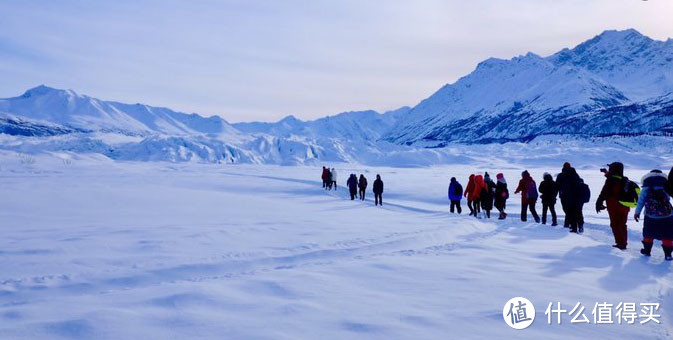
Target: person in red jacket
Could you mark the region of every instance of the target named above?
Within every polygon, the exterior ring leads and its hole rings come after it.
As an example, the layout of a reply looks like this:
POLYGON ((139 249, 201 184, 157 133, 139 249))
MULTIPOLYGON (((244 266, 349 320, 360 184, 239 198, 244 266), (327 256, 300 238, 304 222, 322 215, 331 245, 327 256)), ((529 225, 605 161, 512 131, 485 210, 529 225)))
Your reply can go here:
POLYGON ((540 219, 536 211, 535 205, 538 197, 537 187, 535 182, 527 170, 522 172, 522 177, 516 190, 515 193, 521 193, 522 202, 521 213, 521 221, 527 222, 527 210, 529 209, 536 223, 540 223, 540 219))
POLYGON ((481 218, 481 196, 482 192, 486 187, 484 179, 482 175, 476 175, 474 178, 474 187, 472 193, 473 203, 473 207, 475 211, 475 217, 481 218))
POLYGON ((628 238, 627 225, 627 221, 630 208, 620 203, 619 198, 620 194, 624 189, 625 185, 624 174, 624 165, 619 162, 614 162, 608 165, 610 166, 605 174, 606 178, 604 185, 598 198, 596 204, 596 212, 607 209, 610 220, 610 226, 614 235, 615 243, 613 247, 623 250, 627 249, 628 238), (607 204, 607 207, 603 204, 607 204))
POLYGON ((473 199, 474 183, 474 179, 475 175, 471 174, 469 177, 468 183, 465 189, 464 195, 467 199, 467 203, 468 207, 470 210, 470 216, 476 216, 476 214, 475 210, 473 206, 473 199))

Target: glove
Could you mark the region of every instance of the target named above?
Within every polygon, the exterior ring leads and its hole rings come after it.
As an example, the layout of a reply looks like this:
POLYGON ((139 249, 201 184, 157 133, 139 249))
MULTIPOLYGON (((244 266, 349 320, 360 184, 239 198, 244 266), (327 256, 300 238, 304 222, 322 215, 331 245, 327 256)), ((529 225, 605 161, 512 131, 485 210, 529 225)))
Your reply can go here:
POLYGON ((607 209, 603 204, 602 202, 597 202, 596 205, 596 209, 597 213, 600 213, 600 211, 607 209))
POLYGON ((634 220, 637 222, 639 222, 640 217, 639 214, 634 214, 634 220))

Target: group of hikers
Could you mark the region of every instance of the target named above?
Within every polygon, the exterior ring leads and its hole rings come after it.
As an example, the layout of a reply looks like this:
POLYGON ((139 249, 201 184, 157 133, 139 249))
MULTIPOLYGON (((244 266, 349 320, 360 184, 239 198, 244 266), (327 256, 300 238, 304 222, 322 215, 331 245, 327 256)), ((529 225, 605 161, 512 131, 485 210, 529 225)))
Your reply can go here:
MULTIPOLYGON (((673 167, 667 176, 660 170, 652 170, 641 179, 642 189, 634 182, 624 176, 624 165, 619 162, 613 162, 605 169, 601 169, 606 179, 596 202, 597 213, 607 209, 615 242, 614 247, 624 251, 627 247, 627 222, 630 209, 635 208, 634 220, 638 222, 643 211, 645 212, 641 254, 650 257, 654 239, 661 240, 666 261, 673 261, 673 208, 669 200, 673 193, 673 167)), ((527 170, 522 172, 515 194, 521 194, 521 220, 526 222, 528 210, 536 223, 546 224, 548 211, 551 216, 551 226, 557 226, 557 216, 555 207, 558 197, 565 215, 564 226, 574 233, 583 233, 584 229, 583 205, 590 201, 591 193, 589 187, 567 161, 554 181, 552 174, 544 173, 542 182, 538 186, 527 170), (542 203, 542 219, 536 212, 536 203, 539 197, 542 203)), ((499 219, 506 219, 506 202, 509 197, 507 183, 502 173, 497 173, 495 183, 487 172, 483 175, 470 175, 465 190, 455 177, 451 178, 448 190, 448 197, 450 201, 450 212, 462 213, 461 200, 465 196, 471 216, 490 218, 490 213, 494 206, 499 211, 499 219)))
MULTIPOLYGON (((624 165, 619 162, 613 162, 605 169, 601 169, 606 178, 595 205, 597 213, 607 209, 615 242, 614 247, 624 251, 627 247, 628 239, 627 222, 630 209, 635 208, 633 218, 637 223, 644 211, 642 250, 641 255, 650 256, 655 238, 661 241, 666 261, 673 261, 673 207, 670 202, 673 191, 673 167, 667 176, 660 170, 652 170, 643 177, 641 182, 642 188, 636 183, 624 176, 624 165)), ((548 212, 551 216, 551 226, 558 226, 556 208, 557 198, 560 199, 562 209, 565 214, 564 227, 573 233, 583 233, 584 227, 583 206, 590 201, 591 193, 590 189, 571 164, 566 162, 555 179, 550 173, 544 173, 539 187, 527 169, 523 172, 514 193, 521 195, 521 221, 527 221, 529 211, 536 223, 546 224, 548 212), (536 204, 539 197, 542 204, 542 216, 537 215, 536 204)), ((462 213, 461 200, 466 197, 470 215, 479 218, 490 218, 494 206, 499 213, 499 220, 507 219, 506 204, 510 193, 503 173, 498 173, 494 182, 487 171, 484 175, 476 174, 470 175, 465 190, 455 177, 450 178, 448 193, 451 213, 462 213)), ((351 173, 346 183, 352 201, 358 194, 360 200, 364 200, 368 182, 364 175, 351 173)), ((335 169, 323 167, 322 176, 323 188, 330 190, 337 188, 337 174, 335 169)), ((383 181, 378 173, 372 187, 376 205, 382 205, 383 181)))
MULTIPOLYGON (((368 187, 368 182, 365 176, 361 173, 358 179, 357 174, 351 173, 346 183, 346 185, 349 191, 351 200, 354 200, 357 195, 359 199, 364 201, 367 187, 368 187)), ((323 166, 322 175, 323 188, 327 190, 337 190, 337 174, 335 169, 323 166)), ((372 188, 375 200, 375 205, 382 205, 382 197, 384 185, 379 174, 377 174, 376 179, 373 183, 372 188)))

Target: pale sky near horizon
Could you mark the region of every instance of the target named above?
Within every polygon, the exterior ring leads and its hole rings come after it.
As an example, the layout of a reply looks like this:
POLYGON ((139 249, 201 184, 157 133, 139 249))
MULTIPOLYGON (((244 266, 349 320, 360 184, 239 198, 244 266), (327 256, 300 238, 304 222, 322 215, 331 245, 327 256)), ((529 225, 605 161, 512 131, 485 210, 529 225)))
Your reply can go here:
POLYGON ((133 103, 138 102, 206 115, 219 115, 232 122, 257 120, 274 121, 291 114, 303 119, 312 119, 344 111, 371 109, 383 111, 406 105, 413 106, 447 83, 451 83, 472 71, 479 62, 489 57, 509 58, 531 52, 546 56, 565 47, 572 47, 608 29, 634 28, 653 39, 664 40, 673 36, 673 0, 470 0, 454 1, 428 0, 406 1, 401 0, 209 1, 45 1, 0 1, 0 97, 14 97, 39 84, 68 89, 102 99, 133 103))

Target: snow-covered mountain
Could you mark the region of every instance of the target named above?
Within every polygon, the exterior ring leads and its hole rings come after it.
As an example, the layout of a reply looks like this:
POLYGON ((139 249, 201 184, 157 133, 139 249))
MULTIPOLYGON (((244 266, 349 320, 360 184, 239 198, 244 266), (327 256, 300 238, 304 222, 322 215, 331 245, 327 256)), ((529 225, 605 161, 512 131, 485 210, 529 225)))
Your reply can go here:
POLYGON ((196 114, 189 114, 178 112, 165 108, 156 107, 140 104, 126 104, 110 101, 105 101, 79 94, 71 90, 55 89, 42 85, 28 90, 21 96, 12 98, 0 99, 0 111, 31 119, 41 120, 69 127, 94 131, 112 131, 127 134, 147 135, 157 133, 176 135, 217 134, 227 133, 234 134, 238 131, 222 118, 215 116, 206 118, 196 114))
MULTIPOLYGON (((383 137, 387 141, 402 144, 425 146, 442 146, 449 142, 487 143, 491 142, 524 141, 546 134, 578 134, 591 135, 642 133, 642 129, 633 129, 637 125, 623 124, 623 117, 603 114, 607 112, 619 112, 620 108, 634 104, 643 109, 652 107, 647 103, 656 102, 664 106, 671 103, 663 97, 670 93, 673 88, 673 40, 663 42, 650 39, 633 30, 605 32, 571 50, 566 49, 545 58, 530 53, 508 60, 492 58, 480 63, 473 72, 452 84, 448 84, 416 106, 383 137), (613 128, 599 129, 608 126, 613 128)), ((657 109, 655 113, 645 114, 651 119, 668 119, 667 110, 657 109)), ((646 132, 662 132, 656 129, 646 132)))
POLYGON ((334 138, 374 142, 380 139, 399 119, 404 117, 409 111, 410 107, 403 107, 382 114, 372 110, 344 112, 333 116, 329 116, 311 121, 302 121, 292 116, 288 116, 277 122, 271 123, 260 122, 240 123, 232 124, 239 130, 249 133, 261 133, 284 137, 301 136, 312 138, 334 138))
MULTIPOLYGON (((288 116, 277 122, 252 122, 231 124, 219 117, 204 117, 152 106, 104 101, 67 90, 38 86, 17 97, 0 100, 0 148, 23 152, 62 151, 100 153, 115 159, 133 160, 194 161, 238 163, 311 164, 336 161, 388 165, 419 165, 450 160, 457 156, 454 151, 435 150, 457 143, 472 144, 564 140, 569 137, 592 140, 613 136, 660 135, 653 142, 669 141, 673 131, 673 40, 655 41, 633 30, 605 32, 575 47, 544 57, 531 53, 508 60, 492 58, 479 63, 475 70, 452 84, 447 84, 413 108, 405 107, 381 114, 375 111, 350 111, 310 121, 288 116)), ((643 146, 651 143, 639 141, 643 146)))

